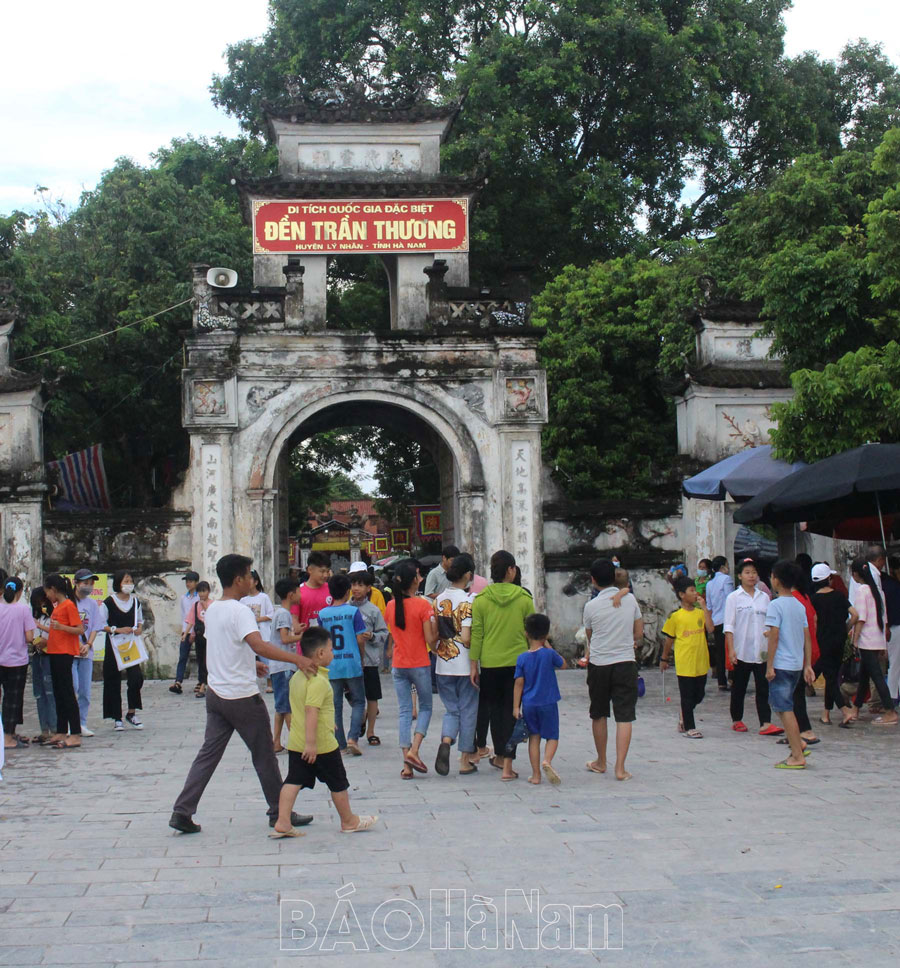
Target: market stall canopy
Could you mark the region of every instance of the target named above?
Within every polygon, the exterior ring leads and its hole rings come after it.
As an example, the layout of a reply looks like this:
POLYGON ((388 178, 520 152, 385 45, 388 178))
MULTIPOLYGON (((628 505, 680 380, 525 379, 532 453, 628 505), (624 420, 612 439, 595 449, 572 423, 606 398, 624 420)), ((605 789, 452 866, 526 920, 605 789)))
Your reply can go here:
POLYGON ((874 515, 880 519, 883 513, 900 511, 900 444, 867 444, 803 467, 762 491, 734 514, 734 521, 745 524, 759 522, 775 524, 809 521, 841 522, 846 519, 874 515))
POLYGON ((726 494, 739 501, 749 500, 767 487, 785 478, 799 468, 806 466, 803 462, 792 464, 773 458, 770 444, 757 447, 748 448, 718 462, 683 482, 683 490, 686 497, 710 500, 726 500, 726 494))

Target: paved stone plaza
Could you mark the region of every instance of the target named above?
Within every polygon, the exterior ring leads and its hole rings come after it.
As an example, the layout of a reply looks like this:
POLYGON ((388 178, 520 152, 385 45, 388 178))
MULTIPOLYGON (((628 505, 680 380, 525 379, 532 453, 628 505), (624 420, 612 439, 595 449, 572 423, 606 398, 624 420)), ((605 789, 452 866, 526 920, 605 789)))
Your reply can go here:
MULTIPOLYGON (((338 967, 354 955, 340 941, 341 922, 361 946, 368 942, 367 964, 399 966, 686 965, 888 965, 900 955, 900 847, 896 787, 900 731, 860 725, 849 731, 823 726, 807 772, 778 772, 771 767, 784 748, 756 735, 730 732, 726 698, 716 692, 701 706, 704 741, 691 741, 675 733, 676 702, 663 703, 658 672, 645 673, 649 690, 639 705, 628 783, 585 772, 591 749, 583 673, 560 673, 563 696, 559 788, 530 786, 523 777, 509 784, 484 762, 477 776, 400 781, 392 689, 377 725, 385 745, 347 763, 355 809, 381 815, 374 832, 342 836, 325 791, 318 788, 297 802, 316 816, 303 839, 270 841, 262 797, 246 750, 235 736, 196 818, 204 826, 201 835, 181 836, 166 827, 172 804, 203 734, 203 708, 193 696, 173 697, 159 681, 145 688, 145 731, 117 733, 104 723, 78 753, 27 748, 10 754, 0 789, 0 965, 201 966, 294 965, 307 958, 338 967), (594 950, 536 950, 536 919, 524 920, 521 895, 508 906, 519 927, 514 938, 503 912, 504 891, 537 890, 546 920, 576 921, 576 943, 587 943, 586 921, 557 905, 622 905, 625 947, 618 951, 616 907, 608 908, 610 945, 595 917, 594 950), (430 890, 467 891, 470 947, 484 936, 474 924, 486 914, 485 897, 500 905, 499 949, 485 951, 430 949, 444 938, 461 947, 466 924, 456 897, 443 921, 429 912, 430 890), (314 904, 317 939, 308 952, 281 950, 306 944, 280 929, 280 899, 314 904), (425 925, 422 940, 407 954, 386 950, 372 933, 373 913, 391 898, 374 921, 396 937, 425 925)), ((437 722, 423 749, 431 767, 439 728, 437 722)), ((29 695, 26 732, 36 732, 29 695)), ((816 720, 822 703, 810 701, 816 720)), ((559 943, 571 945, 567 928, 559 943)))

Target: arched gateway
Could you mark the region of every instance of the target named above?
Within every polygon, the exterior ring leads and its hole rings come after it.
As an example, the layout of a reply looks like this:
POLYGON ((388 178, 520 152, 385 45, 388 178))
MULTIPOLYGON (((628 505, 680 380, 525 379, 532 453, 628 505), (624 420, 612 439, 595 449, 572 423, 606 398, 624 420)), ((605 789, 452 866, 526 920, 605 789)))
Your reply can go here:
POLYGON ((251 554, 268 583, 288 565, 286 459, 292 447, 317 432, 342 426, 371 425, 383 433, 409 435, 427 447, 440 471, 444 537, 473 552, 482 570, 490 553, 503 546, 516 554, 526 584, 543 603, 540 431, 546 419, 546 380, 536 361, 537 332, 530 327, 528 286, 518 275, 496 290, 479 290, 468 287, 468 215, 478 187, 477 180, 439 175, 439 147, 451 124, 453 111, 429 106, 403 110, 296 107, 269 117, 279 150, 280 176, 238 186, 254 233, 254 290, 209 285, 206 266, 194 266, 194 331, 187 338, 182 422, 191 435, 191 488, 193 508, 193 558, 209 576, 219 555, 233 549, 251 554), (391 291, 391 334, 329 332, 325 310, 327 259, 359 252, 381 256, 391 291))

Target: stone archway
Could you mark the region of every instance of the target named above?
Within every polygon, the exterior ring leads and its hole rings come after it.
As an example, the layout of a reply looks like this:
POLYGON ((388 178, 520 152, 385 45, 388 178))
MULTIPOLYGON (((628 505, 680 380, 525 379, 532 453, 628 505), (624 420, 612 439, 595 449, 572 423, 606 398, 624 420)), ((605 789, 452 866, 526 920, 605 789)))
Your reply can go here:
POLYGON ((386 387, 375 380, 360 380, 351 389, 321 393, 319 387, 295 384, 278 404, 257 440, 250 470, 250 484, 261 486, 248 488, 254 555, 266 573, 278 573, 287 565, 285 532, 287 509, 284 481, 284 461, 292 446, 318 432, 348 426, 369 426, 388 432, 406 433, 433 450, 441 477, 441 504, 444 511, 444 538, 472 551, 482 563, 492 542, 500 541, 500 533, 492 534, 484 520, 485 476, 479 451, 468 427, 421 385, 413 392, 402 384, 386 387))
POLYGON ((207 275, 208 266, 194 266, 195 311, 183 375, 183 422, 192 439, 193 558, 211 578, 217 558, 228 550, 252 553, 263 578, 272 581, 282 561, 286 493, 283 455, 292 440, 345 416, 355 406, 368 409, 367 420, 409 425, 435 447, 441 476, 442 504, 457 543, 473 552, 484 569, 488 555, 502 547, 513 552, 540 606, 544 600, 540 433, 547 414, 545 374, 536 361, 539 333, 530 326, 530 290, 517 270, 497 288, 469 288, 469 214, 484 178, 440 174, 439 151, 457 111, 426 104, 394 110, 350 105, 337 110, 296 104, 274 111, 268 118, 279 152, 279 175, 237 184, 254 237, 253 289, 237 289, 226 272, 207 275), (327 327, 327 264, 330 256, 363 253, 382 256, 390 279, 391 334, 337 332, 327 327))

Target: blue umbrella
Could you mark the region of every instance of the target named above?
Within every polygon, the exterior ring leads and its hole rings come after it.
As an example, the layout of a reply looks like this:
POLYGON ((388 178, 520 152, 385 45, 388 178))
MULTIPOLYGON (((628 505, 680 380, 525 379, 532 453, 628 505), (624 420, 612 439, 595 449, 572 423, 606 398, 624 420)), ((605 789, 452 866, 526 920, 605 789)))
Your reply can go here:
POLYGON ((711 500, 725 500, 726 492, 737 501, 748 500, 767 487, 781 480, 806 464, 802 462, 790 464, 772 457, 770 444, 746 449, 722 460, 683 482, 683 492, 687 497, 711 500))

